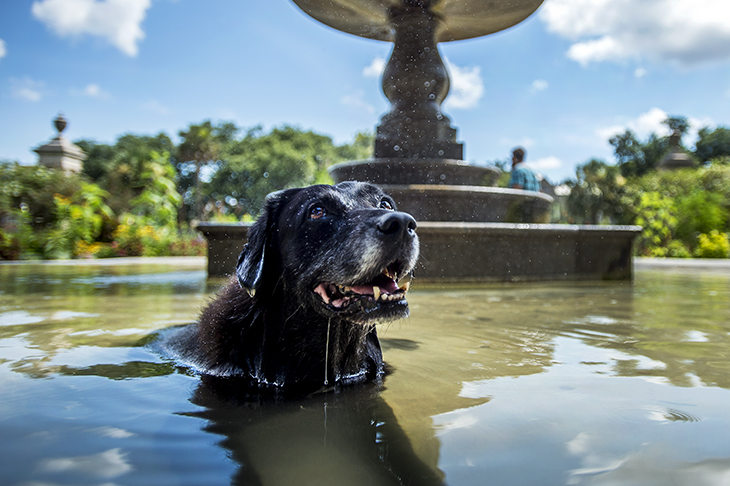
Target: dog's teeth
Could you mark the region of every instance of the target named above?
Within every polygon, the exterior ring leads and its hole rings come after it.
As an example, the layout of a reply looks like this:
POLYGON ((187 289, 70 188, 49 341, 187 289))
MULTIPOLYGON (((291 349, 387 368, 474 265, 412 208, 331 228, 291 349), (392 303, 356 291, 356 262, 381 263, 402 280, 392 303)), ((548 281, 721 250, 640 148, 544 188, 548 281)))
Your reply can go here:
POLYGON ((341 288, 342 293, 347 293, 352 292, 352 287, 348 286, 345 286, 341 288))
POLYGON ((373 289, 374 300, 377 301, 379 300, 381 295, 381 291, 379 287, 378 286, 374 286, 373 289))
POLYGON ((405 291, 403 292, 408 292, 410 287, 411 282, 409 281, 408 281, 403 284, 403 285, 399 287, 399 289, 405 291))

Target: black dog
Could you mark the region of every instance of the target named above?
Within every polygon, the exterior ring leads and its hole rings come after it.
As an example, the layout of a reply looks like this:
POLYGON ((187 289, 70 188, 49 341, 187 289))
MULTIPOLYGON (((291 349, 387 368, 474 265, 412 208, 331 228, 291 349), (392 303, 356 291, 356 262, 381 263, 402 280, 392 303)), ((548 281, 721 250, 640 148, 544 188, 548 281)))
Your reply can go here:
POLYGON ((208 375, 244 377, 257 386, 313 391, 322 387, 360 382, 381 376, 385 370, 375 324, 408 316, 408 305, 406 299, 410 275, 418 257, 418 239, 415 232, 416 222, 409 214, 396 211, 394 201, 373 184, 346 182, 332 186, 321 185, 281 191, 268 195, 262 214, 249 231, 249 238, 236 266, 236 276, 203 312, 197 325, 189 329, 179 342, 180 354, 208 375))

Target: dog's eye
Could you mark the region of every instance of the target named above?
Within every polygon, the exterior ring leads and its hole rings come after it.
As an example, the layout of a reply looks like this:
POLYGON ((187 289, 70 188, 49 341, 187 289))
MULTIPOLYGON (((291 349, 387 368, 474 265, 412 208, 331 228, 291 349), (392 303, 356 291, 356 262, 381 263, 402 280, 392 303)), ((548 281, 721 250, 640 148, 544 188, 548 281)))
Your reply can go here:
POLYGON ((383 199, 384 200, 381 200, 379 208, 389 210, 394 210, 394 208, 393 204, 389 201, 385 199, 383 199))
POLYGON ((309 214, 309 218, 312 220, 320 219, 326 215, 326 211, 323 206, 315 205, 310 210, 309 214))

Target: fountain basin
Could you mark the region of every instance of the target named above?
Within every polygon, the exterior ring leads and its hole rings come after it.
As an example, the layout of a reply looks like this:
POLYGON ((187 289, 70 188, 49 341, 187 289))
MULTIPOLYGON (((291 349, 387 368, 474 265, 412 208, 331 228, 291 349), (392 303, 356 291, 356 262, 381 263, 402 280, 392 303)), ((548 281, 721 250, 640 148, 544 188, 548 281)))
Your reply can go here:
POLYGON ((555 224, 519 224, 497 223, 441 222, 420 222, 417 230, 421 245, 421 255, 416 276, 419 280, 467 282, 492 281, 583 280, 631 280, 633 275, 631 260, 633 240, 642 228, 638 226, 591 226, 555 224))
POLYGON ((491 222, 510 223, 549 223, 553 198, 547 194, 521 190, 493 187, 471 186, 427 185, 412 184, 410 185, 381 185, 381 187, 397 201, 399 210, 410 213, 418 222, 429 221, 491 222))
MULTIPOLYGON (((417 231, 421 245, 421 255, 416 272, 419 281, 522 281, 545 280, 628 280, 632 279, 631 251, 634 238, 642 229, 637 226, 596 226, 459 222, 426 222, 420 222, 417 231)), ((246 240, 250 224, 228 224, 204 222, 197 227, 208 241, 208 277, 222 277, 232 275, 240 252, 246 240)))
POLYGON ((390 184, 427 184, 448 185, 493 186, 501 171, 495 167, 486 167, 470 165, 463 160, 449 159, 409 159, 378 158, 372 159, 339 163, 329 167, 330 176, 337 182, 352 180, 374 183, 379 185, 390 184))

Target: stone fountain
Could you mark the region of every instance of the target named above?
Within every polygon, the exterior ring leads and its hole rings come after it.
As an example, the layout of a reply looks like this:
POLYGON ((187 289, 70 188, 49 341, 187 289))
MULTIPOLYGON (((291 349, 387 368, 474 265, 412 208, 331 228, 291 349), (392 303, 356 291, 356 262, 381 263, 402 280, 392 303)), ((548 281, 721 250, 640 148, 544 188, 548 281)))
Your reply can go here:
MULTIPOLYGON (((392 195, 401 210, 411 213, 419 222, 418 232, 421 243, 421 263, 417 273, 419 280, 478 281, 482 280, 631 279, 631 246, 639 227, 548 225, 553 198, 543 193, 493 187, 500 171, 495 168, 468 165, 463 159, 463 144, 458 142, 456 130, 440 108, 449 91, 449 76, 438 50, 438 43, 479 37, 506 29, 529 17, 544 0, 291 0, 305 13, 328 26, 353 35, 395 43, 383 75, 382 88, 392 106, 377 128, 373 159, 347 162, 331 166, 330 173, 335 181, 356 180, 377 183, 392 195)), ((199 227, 209 240, 209 275, 223 275, 232 271, 246 228, 203 223, 199 227)))

